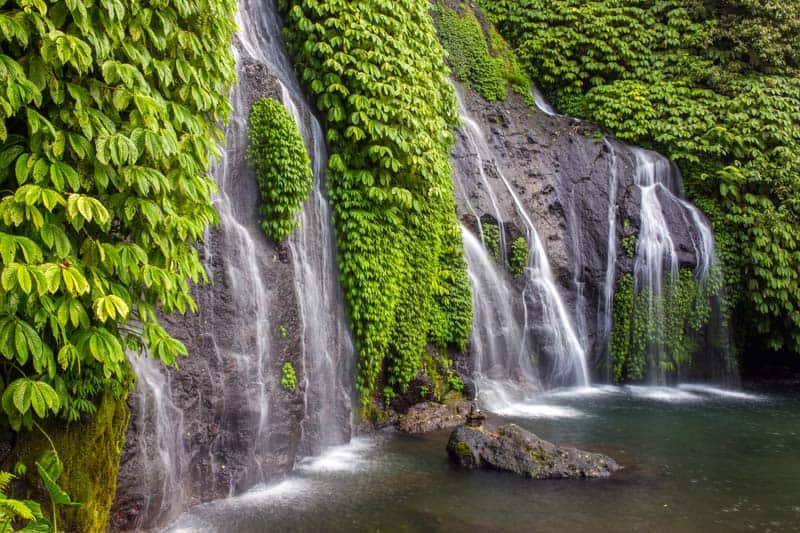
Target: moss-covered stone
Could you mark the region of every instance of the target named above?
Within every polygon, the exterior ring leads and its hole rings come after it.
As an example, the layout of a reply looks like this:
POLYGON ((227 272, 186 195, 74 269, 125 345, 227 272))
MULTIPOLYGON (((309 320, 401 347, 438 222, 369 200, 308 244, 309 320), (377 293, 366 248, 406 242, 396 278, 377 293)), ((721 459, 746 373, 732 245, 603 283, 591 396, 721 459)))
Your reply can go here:
POLYGON ((472 455, 472 451, 468 445, 462 442, 458 442, 454 448, 456 453, 460 456, 467 456, 472 455))
MULTIPOLYGON (((64 472, 58 480, 59 485, 69 494, 72 500, 81 503, 81 507, 69 508, 63 507, 57 508, 57 522, 59 530, 80 533, 97 533, 105 531, 116 490, 118 468, 130 414, 124 398, 117 399, 108 394, 99 399, 97 413, 85 421, 68 424, 58 421, 45 423, 44 429, 50 436, 64 466, 64 472)), ((13 451, 2 466, 3 470, 11 471, 17 462, 27 465, 27 494, 17 495, 39 501, 48 517, 52 512, 49 500, 40 486, 35 464, 51 446, 37 429, 32 432, 21 432, 18 436, 13 451)))

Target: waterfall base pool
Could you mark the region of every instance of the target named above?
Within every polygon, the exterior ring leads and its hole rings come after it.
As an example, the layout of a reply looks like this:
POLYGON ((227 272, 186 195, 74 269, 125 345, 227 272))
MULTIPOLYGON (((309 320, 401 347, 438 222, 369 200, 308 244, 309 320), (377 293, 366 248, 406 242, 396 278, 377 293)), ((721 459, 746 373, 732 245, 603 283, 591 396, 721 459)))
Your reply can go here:
POLYGON ((300 464, 292 475, 273 485, 259 487, 240 496, 195 507, 173 524, 171 531, 263 532, 268 531, 691 531, 800 531, 800 392, 773 392, 757 395, 698 386, 685 386, 677 388, 607 387, 561 391, 542 396, 537 404, 548 408, 519 409, 529 417, 507 416, 489 418, 492 423, 513 421, 554 442, 607 453, 627 467, 611 480, 584 480, 532 481, 499 471, 461 471, 450 465, 444 450, 449 431, 414 438, 390 432, 360 438, 300 464))

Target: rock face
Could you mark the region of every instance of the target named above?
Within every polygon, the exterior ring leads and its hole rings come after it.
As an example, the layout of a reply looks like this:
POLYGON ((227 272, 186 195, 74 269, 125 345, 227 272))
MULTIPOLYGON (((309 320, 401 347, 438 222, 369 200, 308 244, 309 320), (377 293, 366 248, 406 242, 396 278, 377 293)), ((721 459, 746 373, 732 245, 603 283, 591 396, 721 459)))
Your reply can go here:
MULTIPOLYGON (((475 146, 464 126, 459 130, 451 157, 458 214, 463 225, 478 235, 478 222, 504 225, 506 246, 525 233, 525 224, 514 205, 514 199, 501 183, 498 172, 502 173, 529 215, 544 245, 557 285, 574 320, 577 333, 586 351, 589 368, 595 368, 606 351, 606 335, 601 314, 607 281, 609 241, 613 242, 612 285, 621 273, 634 271, 634 258, 626 254, 623 238, 635 239, 641 229, 640 190, 635 184, 636 150, 604 134, 596 126, 572 118, 549 114, 533 109, 517 94, 510 92, 506 102, 490 103, 462 86, 457 86, 463 109, 480 128, 493 157, 490 161, 483 158, 481 168, 476 164, 475 146), (497 212, 507 218, 497 221, 497 212), (609 210, 614 223, 609 224, 609 210)), ((681 267, 694 268, 698 262, 695 247, 698 236, 684 209, 674 200, 660 193, 665 216, 681 267)), ((525 287, 524 278, 508 275, 508 282, 521 294, 525 287)), ((528 311, 535 318, 542 313, 533 300, 527 301, 528 311)), ((665 184, 672 192, 680 192, 680 182, 665 184)), ((546 376, 548 360, 539 360, 546 376)), ((606 379, 605 375, 594 375, 594 379, 606 379)))
POLYGON ((464 423, 466 415, 469 410, 469 401, 453 399, 445 403, 427 402, 417 404, 411 407, 408 412, 400 417, 397 426, 400 431, 411 434, 421 434, 457 426, 464 423))
POLYGON ((482 427, 459 426, 451 435, 447 447, 448 454, 453 462, 465 468, 476 469, 482 468, 509 471, 519 475, 535 479, 590 478, 606 478, 622 468, 611 458, 601 454, 582 451, 575 448, 557 446, 538 437, 514 424, 507 424, 490 431, 482 427))

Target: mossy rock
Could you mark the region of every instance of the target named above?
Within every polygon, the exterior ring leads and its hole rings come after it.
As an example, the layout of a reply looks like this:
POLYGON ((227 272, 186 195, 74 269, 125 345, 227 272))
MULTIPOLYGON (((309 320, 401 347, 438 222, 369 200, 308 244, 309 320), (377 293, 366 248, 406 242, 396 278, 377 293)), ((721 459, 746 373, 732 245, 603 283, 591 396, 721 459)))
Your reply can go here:
MULTIPOLYGON (((64 472, 58 480, 59 485, 68 493, 73 501, 80 502, 83 506, 73 508, 57 507, 57 523, 60 531, 83 533, 99 533, 106 530, 111 507, 116 494, 117 476, 121 454, 125 441, 125 433, 130 417, 130 412, 124 398, 116 399, 109 393, 100 399, 96 413, 88 420, 67 424, 60 422, 48 422, 42 425, 50 437, 64 465, 64 472)), ((38 430, 19 433, 13 450, 2 466, 3 470, 12 471, 17 462, 27 465, 27 472, 23 491, 27 493, 15 496, 33 499, 40 502, 46 515, 51 514, 51 507, 37 477, 35 464, 51 446, 38 430)))

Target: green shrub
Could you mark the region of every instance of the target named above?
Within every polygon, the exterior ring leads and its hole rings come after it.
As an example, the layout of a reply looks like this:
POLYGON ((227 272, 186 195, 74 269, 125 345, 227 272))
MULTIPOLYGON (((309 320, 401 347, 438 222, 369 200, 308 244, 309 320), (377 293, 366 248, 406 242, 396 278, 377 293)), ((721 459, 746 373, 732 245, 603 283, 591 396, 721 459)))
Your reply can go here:
POLYGON ((292 391, 296 389, 297 383, 297 379, 295 370, 293 366, 290 362, 285 362, 282 367, 281 378, 281 386, 287 391, 292 391))
POLYGON ((512 253, 509 262, 509 269, 510 273, 516 276, 520 275, 524 270, 527 267, 528 261, 529 248, 528 243, 525 237, 519 236, 512 244, 512 253))
POLYGON ((800 244, 795 230, 800 224, 800 150, 800 119, 797 114, 800 103, 800 5, 799 1, 711 0, 644 2, 636 0, 482 0, 478 1, 513 47, 525 70, 562 111, 600 123, 622 139, 662 151, 678 164, 686 180, 687 195, 711 218, 725 272, 728 295, 735 307, 736 329, 751 346, 800 352, 800 244))
POLYGON ((222 133, 218 127, 229 115, 228 90, 235 77, 231 45, 235 4, 229 0, 144 4, 10 0, 0 3, 0 260, 0 340, 3 425, 31 427, 37 418, 54 415, 73 421, 96 410, 95 400, 107 391, 122 398, 132 381, 125 351, 142 352, 171 366, 187 349, 159 325, 159 315, 196 309, 189 286, 207 278, 195 247, 217 216, 210 199, 215 185, 207 174, 211 156, 218 154, 222 133), (124 324, 133 317, 136 326, 124 324))
POLYGON ((285 15, 287 45, 325 123, 330 151, 328 185, 337 233, 340 272, 359 358, 358 390, 366 413, 380 375, 394 392, 403 392, 419 370, 427 343, 465 346, 471 326, 471 297, 450 177, 449 153, 454 138, 449 128, 458 122, 455 101, 444 59, 444 52, 438 42, 426 1, 365 0, 356 4, 329 0, 281 0, 278 5, 285 15))
POLYGON ((663 296, 657 297, 645 289, 635 293, 633 275, 629 273, 623 274, 618 282, 614 298, 611 344, 613 375, 615 381, 638 381, 647 377, 648 365, 648 351, 659 346, 663 349, 663 357, 659 362, 661 371, 674 375, 681 369, 690 366, 697 351, 696 340, 711 319, 712 299, 722 290, 722 275, 718 266, 714 266, 706 279, 697 281, 692 270, 680 269, 677 284, 665 279, 663 296), (650 315, 651 310, 655 310, 654 316, 650 315))
POLYGON ((308 154, 298 127, 289 111, 279 101, 265 98, 255 102, 251 110, 248 134, 247 160, 255 170, 261 197, 261 225, 268 236, 276 241, 281 241, 289 237, 297 226, 296 215, 301 209, 312 183, 313 172, 308 154))
POLYGON ((489 254, 495 262, 499 263, 501 260, 501 253, 500 248, 501 242, 500 229, 498 225, 490 223, 486 223, 482 225, 484 244, 489 254))
POLYGON ((471 8, 462 5, 463 16, 442 2, 435 4, 434 11, 438 20, 437 30, 443 46, 447 50, 453 76, 460 81, 470 83, 474 90, 480 94, 488 101, 504 100, 507 95, 507 84, 501 71, 502 62, 491 55, 483 29, 471 8))

